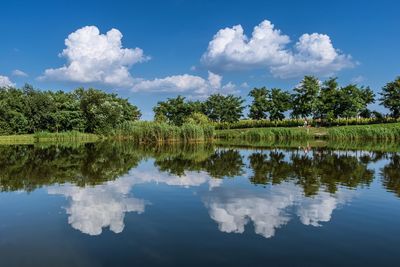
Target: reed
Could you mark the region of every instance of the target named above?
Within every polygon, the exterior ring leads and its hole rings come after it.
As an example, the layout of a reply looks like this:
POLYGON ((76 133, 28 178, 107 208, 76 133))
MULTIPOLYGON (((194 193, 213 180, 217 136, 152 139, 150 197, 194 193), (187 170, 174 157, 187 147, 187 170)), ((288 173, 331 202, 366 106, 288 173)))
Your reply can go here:
POLYGON ((56 133, 44 132, 38 132, 33 135, 33 138, 35 142, 69 142, 73 141, 75 142, 79 141, 83 142, 88 141, 97 141, 100 137, 100 136, 93 134, 84 133, 76 131, 70 131, 66 132, 60 132, 56 133))
POLYGON ((304 128, 253 128, 255 129, 241 130, 223 130, 217 131, 215 136, 217 139, 232 140, 255 141, 270 140, 289 140, 287 139, 296 140, 303 140, 308 139, 313 137, 309 130, 304 128))
MULTIPOLYGON (((215 123, 215 129, 219 130, 228 129, 235 129, 258 128, 288 127, 296 127, 304 125, 304 119, 289 119, 277 120, 275 121, 266 119, 264 120, 255 120, 247 119, 231 123, 222 122, 220 123, 215 123)), ((331 120, 318 120, 308 119, 307 121, 308 125, 315 127, 326 126, 336 126, 359 125, 365 125, 396 123, 400 122, 400 118, 385 117, 383 118, 339 118, 331 120)))
POLYGON ((111 133, 112 137, 118 139, 125 139, 132 140, 138 143, 152 143, 191 142, 212 140, 214 133, 214 127, 207 125, 206 126, 187 123, 180 126, 171 125, 166 123, 150 122, 141 121, 143 122, 127 122, 120 125, 111 133))
POLYGON ((327 135, 328 139, 335 140, 361 140, 359 139, 368 140, 400 140, 400 123, 394 123, 390 124, 365 125, 361 126, 346 126, 327 128, 327 135))
POLYGON ((90 142, 97 141, 101 137, 94 134, 89 134, 76 131, 72 131, 70 132, 61 132, 57 133, 43 132, 38 132, 34 134, 12 135, 0 136, 0 144, 28 144, 48 142, 90 142))

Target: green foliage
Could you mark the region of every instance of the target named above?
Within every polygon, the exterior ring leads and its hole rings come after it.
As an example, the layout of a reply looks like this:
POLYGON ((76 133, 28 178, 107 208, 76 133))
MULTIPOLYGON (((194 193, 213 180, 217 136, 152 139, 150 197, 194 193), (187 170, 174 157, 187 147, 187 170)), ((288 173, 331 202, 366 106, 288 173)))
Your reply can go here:
POLYGON ((374 94, 370 88, 357 87, 357 85, 351 84, 341 88, 338 94, 336 113, 336 117, 340 117, 349 118, 358 116, 362 111, 366 109, 367 105, 374 102, 374 94))
POLYGON ((270 120, 281 120, 285 118, 284 112, 288 111, 291 106, 291 98, 289 93, 285 92, 280 89, 276 88, 269 90, 264 87, 260 88, 255 88, 250 91, 249 96, 253 97, 253 101, 250 107, 249 117, 256 120, 265 119, 267 118, 267 113, 269 113, 270 120))
POLYGON ((12 88, 0 88, 0 134, 19 134, 32 133, 44 131, 49 132, 79 131, 91 133, 104 133, 109 131, 119 124, 124 121, 132 121, 137 120, 140 116, 139 110, 125 99, 118 98, 115 94, 108 94, 102 91, 94 89, 85 90, 81 88, 69 93, 37 90, 29 85, 25 85, 22 89, 12 88))
POLYGON ((391 111, 393 117, 399 118, 400 116, 400 76, 395 79, 395 81, 387 83, 382 89, 380 101, 383 106, 387 108, 391 111))
POLYGON ((338 103, 339 91, 339 86, 337 82, 337 78, 330 78, 323 83, 319 96, 318 101, 318 107, 316 117, 320 118, 329 122, 338 117, 338 113, 337 113, 339 102, 338 103))
POLYGON ((185 97, 179 96, 175 98, 169 98, 165 101, 161 101, 157 103, 157 106, 153 108, 155 115, 155 120, 159 122, 167 122, 178 126, 182 125, 187 117, 190 116, 193 111, 191 103, 185 102, 185 97))
POLYGON ((108 133, 119 124, 126 121, 136 121, 141 115, 136 106, 130 104, 127 99, 118 98, 116 94, 108 94, 102 91, 94 89, 85 90, 80 88, 74 92, 78 97, 80 101, 80 107, 82 111, 86 126, 85 128, 86 132, 94 133, 108 133))
POLYGON ((197 124, 204 125, 209 125, 210 123, 210 121, 208 117, 204 114, 199 112, 195 112, 193 113, 185 119, 185 123, 197 124))
POLYGON ((297 118, 316 117, 317 112, 318 114, 319 101, 318 97, 320 92, 320 86, 319 81, 316 77, 312 76, 305 76, 298 86, 294 89, 294 93, 292 96, 292 117, 297 118))
POLYGON ((269 94, 268 88, 267 90, 265 86, 261 88, 254 88, 250 91, 248 95, 253 98, 252 104, 250 106, 249 114, 249 118, 256 120, 265 119, 267 119, 267 113, 266 115, 267 110, 266 108, 268 104, 267 102, 268 92, 269 94))
POLYGON ((238 97, 231 95, 224 96, 220 94, 213 94, 208 98, 204 104, 205 113, 209 119, 215 122, 236 122, 242 117, 244 108, 242 104, 243 104, 244 100, 240 97, 238 97))
POLYGON ((284 112, 288 111, 290 109, 291 103, 291 97, 289 93, 277 88, 272 88, 274 89, 271 89, 268 101, 269 105, 267 107, 267 112, 269 112, 270 116, 270 120, 283 120, 285 117, 284 112))

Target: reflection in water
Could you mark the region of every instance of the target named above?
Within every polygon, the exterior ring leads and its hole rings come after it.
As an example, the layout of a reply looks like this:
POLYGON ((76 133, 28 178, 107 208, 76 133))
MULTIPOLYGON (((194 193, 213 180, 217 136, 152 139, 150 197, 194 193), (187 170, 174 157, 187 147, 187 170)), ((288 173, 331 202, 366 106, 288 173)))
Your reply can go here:
POLYGON ((66 209, 69 222, 73 228, 90 235, 100 235, 103 229, 109 227, 112 232, 119 233, 124 230, 124 217, 127 212, 144 213, 149 200, 132 197, 135 185, 149 183, 161 183, 169 186, 190 187, 200 187, 198 193, 207 209, 212 220, 216 222, 220 231, 231 233, 244 233, 246 225, 252 223, 256 233, 267 238, 274 236, 276 229, 280 228, 296 217, 303 225, 320 226, 330 221, 334 210, 351 200, 356 192, 349 189, 371 186, 375 173, 371 163, 381 162, 385 164, 380 170, 383 186, 388 190, 400 196, 400 158, 399 154, 340 151, 325 149, 317 149, 306 152, 299 150, 279 150, 251 151, 218 148, 208 145, 144 148, 134 146, 128 143, 99 143, 80 146, 63 147, 50 145, 46 147, 26 146, 0 146, 0 187, 2 191, 22 190, 29 191, 47 185, 49 194, 63 195, 70 201, 66 209), (153 165, 144 163, 149 159, 153 165), (229 180, 225 177, 238 178, 229 180))
POLYGON ((161 183, 166 184, 172 186, 179 186, 187 188, 199 186, 207 183, 210 190, 221 185, 223 180, 219 179, 215 179, 210 176, 205 172, 195 172, 191 171, 187 172, 183 175, 179 176, 174 175, 160 172, 153 170, 149 170, 143 171, 133 170, 130 174, 134 180, 136 184, 143 183, 161 183))
POLYGON ((223 232, 232 233, 243 233, 247 223, 252 222, 256 233, 267 238, 274 236, 276 229, 281 227, 289 222, 291 218, 290 212, 294 210, 302 223, 306 225, 319 226, 321 222, 326 222, 330 221, 333 210, 350 199, 353 194, 348 190, 341 190, 334 194, 321 191, 317 195, 310 198, 305 196, 300 188, 294 184, 286 182, 278 185, 267 187, 266 191, 254 193, 253 191, 234 188, 221 187, 211 192, 207 193, 204 197, 204 201, 209 210, 210 217, 218 223, 219 229, 223 232))
POLYGON ((115 181, 106 182, 105 184, 85 187, 79 187, 75 185, 66 185, 50 187, 48 190, 49 194, 60 194, 70 199, 70 204, 66 211, 69 216, 68 221, 74 229, 80 230, 83 233, 91 235, 98 235, 102 233, 102 228, 109 227, 111 231, 118 233, 122 232, 124 228, 124 216, 126 212, 135 212, 140 213, 144 212, 146 202, 144 200, 131 197, 128 196, 135 181, 129 177, 123 177, 115 181))
POLYGON ((390 157, 390 163, 385 166, 381 169, 382 182, 383 184, 387 189, 389 191, 396 193, 399 198, 400 196, 400 155, 398 154, 392 154, 390 157))

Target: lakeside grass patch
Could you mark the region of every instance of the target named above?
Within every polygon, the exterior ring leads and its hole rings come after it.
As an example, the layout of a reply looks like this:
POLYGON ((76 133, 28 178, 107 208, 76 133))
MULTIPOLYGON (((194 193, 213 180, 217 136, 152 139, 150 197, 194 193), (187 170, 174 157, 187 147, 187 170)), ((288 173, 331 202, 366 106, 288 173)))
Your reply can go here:
POLYGON ((352 126, 344 126, 328 128, 327 131, 327 135, 328 139, 335 140, 362 140, 360 139, 369 140, 400 140, 400 123, 393 123, 391 124, 378 124, 374 125, 352 126))
POLYGON ((302 140, 309 139, 313 137, 313 135, 308 128, 253 128, 255 129, 235 130, 222 130, 216 131, 215 138, 219 139, 230 140, 235 140, 251 141, 274 140, 302 140))
POLYGON ((125 139, 132 140, 137 143, 148 143, 181 142, 187 142, 208 141, 213 139, 214 133, 214 127, 209 125, 203 125, 188 123, 181 126, 177 126, 165 123, 147 122, 141 121, 143 122, 128 122, 120 125, 111 133, 111 137, 118 139, 125 139))
POLYGON ((266 140, 300 140, 311 139, 340 140, 381 140, 385 141, 400 140, 400 123, 390 123, 386 124, 360 125, 348 126, 326 127, 296 127, 286 128, 288 127, 264 128, 236 129, 218 130, 216 131, 215 138, 223 140, 238 140, 249 142, 256 142, 266 140))
POLYGON ((39 132, 34 134, 14 135, 10 135, 0 136, 0 144, 31 144, 35 143, 56 142, 93 142, 98 140, 102 137, 94 134, 89 134, 76 131, 72 131, 70 132, 63 132, 55 133, 43 132, 39 132))

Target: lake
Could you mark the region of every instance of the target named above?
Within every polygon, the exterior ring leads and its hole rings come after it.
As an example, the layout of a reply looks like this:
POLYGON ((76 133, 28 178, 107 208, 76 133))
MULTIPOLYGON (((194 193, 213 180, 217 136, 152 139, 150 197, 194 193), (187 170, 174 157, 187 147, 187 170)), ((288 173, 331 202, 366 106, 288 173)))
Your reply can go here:
POLYGON ((277 145, 270 148, 223 146, 205 144, 189 145, 138 147, 128 142, 98 142, 78 145, 0 145, 0 266, 247 266, 397 266, 400 248, 400 153, 395 149, 380 150, 373 147, 359 148, 300 145, 277 145))

